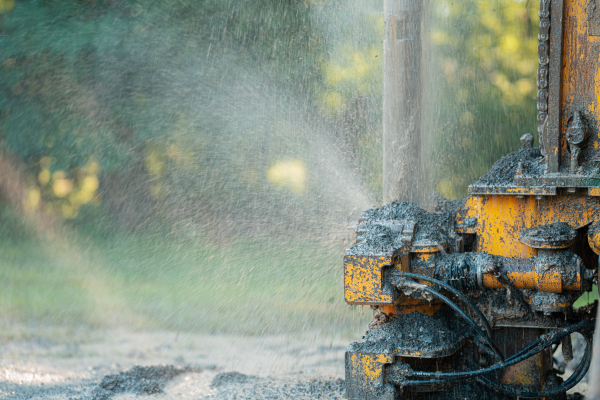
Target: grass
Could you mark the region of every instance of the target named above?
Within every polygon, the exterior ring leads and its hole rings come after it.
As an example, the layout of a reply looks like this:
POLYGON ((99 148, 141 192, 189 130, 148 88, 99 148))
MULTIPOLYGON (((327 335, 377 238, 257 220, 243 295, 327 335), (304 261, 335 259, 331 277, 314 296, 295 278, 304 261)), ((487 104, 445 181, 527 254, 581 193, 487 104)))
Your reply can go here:
MULTIPOLYGON (((4 239, 0 243, 0 313, 3 321, 0 336, 7 338, 20 338, 40 335, 53 339, 72 336, 84 337, 90 329, 122 327, 141 330, 162 329, 201 333, 266 334, 280 333, 333 335, 357 338, 371 318, 369 308, 349 307, 343 301, 341 246, 304 237, 285 239, 269 237, 233 240, 227 243, 216 244, 209 241, 183 240, 160 229, 140 234, 130 234, 114 231, 109 234, 86 233, 82 230, 68 230, 66 234, 40 238, 26 221, 6 208, 0 208, 0 233, 4 239)), ((584 294, 575 305, 580 307, 597 298, 597 287, 589 294, 584 294)))
POLYGON ((115 232, 109 235, 96 235, 71 230, 52 239, 29 233, 26 222, 4 208, 0 217, 6 239, 0 243, 0 310, 5 320, 39 326, 61 326, 75 328, 127 327, 134 329, 164 329, 210 333, 260 334, 295 333, 316 333, 330 335, 358 336, 370 318, 370 310, 351 309, 343 302, 341 247, 304 237, 289 239, 267 237, 235 240, 222 244, 183 240, 160 230, 138 234, 115 232))
POLYGON ((576 308, 582 307, 592 303, 597 300, 599 300, 598 289, 597 285, 593 285, 592 289, 590 291, 583 293, 583 295, 577 299, 573 305, 576 308))

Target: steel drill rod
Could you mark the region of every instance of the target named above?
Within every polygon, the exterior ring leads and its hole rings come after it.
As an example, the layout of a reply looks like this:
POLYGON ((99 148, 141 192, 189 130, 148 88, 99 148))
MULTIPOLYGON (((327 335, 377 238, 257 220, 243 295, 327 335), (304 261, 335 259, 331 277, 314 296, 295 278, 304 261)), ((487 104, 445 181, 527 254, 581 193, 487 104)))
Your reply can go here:
POLYGON ((596 327, 594 337, 594 346, 592 362, 590 374, 591 378, 592 377, 588 395, 587 398, 589 400, 600 400, 600 379, 598 379, 600 376, 600 309, 600 305, 597 312, 596 327))

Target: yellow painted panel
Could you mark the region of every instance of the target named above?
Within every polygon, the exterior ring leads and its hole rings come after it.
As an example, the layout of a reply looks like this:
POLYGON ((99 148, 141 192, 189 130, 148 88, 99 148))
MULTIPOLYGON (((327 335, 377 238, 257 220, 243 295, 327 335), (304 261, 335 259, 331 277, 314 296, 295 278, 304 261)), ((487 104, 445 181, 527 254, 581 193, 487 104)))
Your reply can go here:
MULTIPOLYGON (((588 30, 588 21, 591 8, 589 0, 565 0, 564 18, 565 22, 563 42, 563 65, 561 107, 562 112, 561 121, 561 132, 565 132, 568 121, 575 111, 582 111, 595 134, 590 139, 589 148, 593 150, 600 150, 600 139, 597 133, 600 127, 600 73, 600 57, 599 52, 600 36, 590 36, 588 30)), ((561 148, 563 157, 567 157, 567 146, 565 135, 561 135, 561 148)))
POLYGON ((391 364, 393 361, 393 356, 390 354, 373 354, 351 353, 350 362, 353 376, 358 376, 362 377, 362 383, 372 390, 374 384, 378 382, 383 384, 383 366, 386 364, 391 364))
MULTIPOLYGON (((485 252, 490 254, 508 257, 527 258, 537 255, 537 251, 528 247, 520 242, 520 232, 524 229, 557 222, 565 222, 575 229, 580 228, 594 221, 600 214, 600 198, 577 194, 561 196, 547 196, 542 199, 531 197, 519 198, 507 195, 478 195, 479 200, 468 201, 469 205, 476 207, 464 215, 476 215, 477 221, 476 232, 478 236, 477 251, 485 252)), ((457 216, 457 225, 459 220, 463 216, 457 216)))
POLYGON ((388 265, 392 265, 392 261, 391 257, 375 256, 357 256, 353 255, 344 257, 344 276, 345 298, 346 302, 353 304, 393 304, 394 300, 391 294, 383 293, 383 276, 382 269, 388 265))

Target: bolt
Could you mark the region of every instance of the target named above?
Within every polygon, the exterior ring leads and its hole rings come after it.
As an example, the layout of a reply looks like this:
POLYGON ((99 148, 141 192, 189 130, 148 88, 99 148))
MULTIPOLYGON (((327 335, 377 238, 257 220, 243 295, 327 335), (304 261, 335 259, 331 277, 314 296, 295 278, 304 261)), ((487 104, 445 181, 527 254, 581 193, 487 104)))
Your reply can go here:
POLYGON ((488 273, 495 272, 495 268, 493 264, 486 264, 482 270, 482 272, 487 274, 488 273))
POLYGON ((517 168, 516 175, 519 176, 523 175, 524 169, 524 165, 522 161, 520 161, 517 168))

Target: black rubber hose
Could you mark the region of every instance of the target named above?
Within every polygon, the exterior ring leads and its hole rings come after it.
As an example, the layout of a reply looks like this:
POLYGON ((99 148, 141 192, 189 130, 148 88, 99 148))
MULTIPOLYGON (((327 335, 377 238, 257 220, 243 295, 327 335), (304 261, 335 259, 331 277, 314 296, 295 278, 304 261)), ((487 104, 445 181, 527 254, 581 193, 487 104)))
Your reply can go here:
POLYGON ((562 394, 574 387, 582 380, 589 369, 592 359, 592 342, 589 338, 584 336, 586 343, 586 349, 583 360, 581 361, 576 370, 565 382, 555 388, 538 392, 524 392, 507 385, 500 384, 490 380, 484 376, 480 376, 476 378, 477 381, 493 390, 514 396, 526 398, 534 398, 549 397, 562 394))
POLYGON ((504 357, 502 353, 488 335, 486 335, 476 322, 471 318, 459 307, 453 302, 445 296, 428 286, 411 281, 399 282, 397 286, 402 286, 417 290, 420 290, 428 293, 440 299, 454 310, 465 320, 469 323, 478 334, 482 337, 486 344, 490 346, 492 352, 499 360, 504 361, 504 357))
POLYGON ((444 302, 473 327, 473 328, 484 340, 487 345, 491 347, 492 352, 499 360, 504 361, 504 356, 500 350, 492 340, 492 339, 483 332, 477 323, 462 310, 451 300, 442 294, 428 286, 420 284, 416 282, 406 281, 397 285, 402 286, 417 290, 421 290, 430 294, 436 297, 444 302))
POLYGON ((543 344, 532 350, 532 345, 514 355, 502 363, 497 363, 489 367, 477 370, 469 371, 444 373, 438 372, 432 372, 412 371, 411 376, 427 378, 434 378, 438 379, 443 378, 472 378, 500 370, 518 363, 539 353, 545 349, 553 345, 556 341, 561 339, 565 336, 591 326, 586 320, 572 326, 568 329, 562 328, 562 332, 556 329, 557 335, 550 334, 545 336, 545 339, 539 339, 535 342, 543 344))
POLYGON ((487 319, 484 315, 471 300, 462 293, 456 289, 449 285, 439 280, 418 274, 411 273, 405 272, 398 272, 394 273, 400 276, 415 279, 426 281, 437 285, 445 289, 453 294, 459 298, 478 316, 485 328, 491 340, 492 334, 492 329, 487 319))
MULTIPOLYGON (((490 388, 493 390, 519 397, 548 397, 564 393, 572 388, 583 379, 590 366, 592 358, 592 346, 590 337, 583 335, 587 343, 585 353, 583 359, 569 379, 555 388, 540 392, 524 392, 507 385, 503 385, 490 380, 482 375, 478 375, 473 377, 457 376, 448 376, 452 374, 434 373, 434 375, 439 378, 435 380, 414 380, 406 381, 405 384, 410 386, 443 384, 453 382, 460 379, 466 379, 474 378, 481 384, 490 388)), ((555 336, 545 335, 547 339, 543 340, 538 340, 535 342, 543 342, 543 346, 539 350, 523 354, 523 350, 510 358, 508 362, 501 367, 505 367, 513 364, 512 360, 516 360, 517 363, 522 361, 522 357, 528 358, 538 353, 551 346, 557 340, 559 340, 566 335, 584 328, 590 328, 586 321, 582 321, 566 331, 561 332, 555 336)), ((482 373, 489 373, 490 371, 486 372, 480 371, 482 373)))

